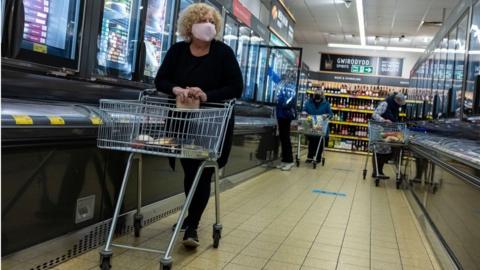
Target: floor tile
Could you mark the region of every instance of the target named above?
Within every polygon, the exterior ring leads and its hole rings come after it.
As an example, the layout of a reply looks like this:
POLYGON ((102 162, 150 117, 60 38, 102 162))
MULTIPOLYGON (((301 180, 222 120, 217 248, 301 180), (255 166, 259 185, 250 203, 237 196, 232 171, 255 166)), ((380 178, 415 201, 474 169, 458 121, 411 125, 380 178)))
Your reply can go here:
MULTIPOLYGON (((219 249, 213 249, 211 243, 211 225, 214 219, 214 206, 211 200, 203 217, 199 230, 201 245, 196 251, 186 250, 181 244, 175 247, 173 255, 175 269, 192 270, 208 269, 243 270, 267 269, 338 270, 346 269, 359 270, 369 269, 376 270, 434 270, 431 261, 408 208, 408 203, 392 184, 377 189, 372 182, 362 181, 360 173, 363 167, 364 157, 327 152, 328 164, 317 171, 303 165, 288 172, 271 170, 222 193, 222 221, 225 227, 219 249), (347 197, 336 197, 311 193, 314 188, 347 193, 347 197), (348 172, 338 168, 349 168, 348 172)), ((130 235, 116 240, 120 242, 154 248, 164 248, 171 233, 170 228, 176 221, 176 215, 172 215, 144 228, 142 238, 136 239, 130 235)), ((159 255, 114 248, 113 270, 154 270, 159 268, 159 255)), ((55 267, 56 270, 92 270, 98 267, 98 248, 55 267)), ((30 269, 26 261, 35 257, 33 253, 23 256, 21 261, 12 256, 2 262, 2 269, 13 270, 30 269)))

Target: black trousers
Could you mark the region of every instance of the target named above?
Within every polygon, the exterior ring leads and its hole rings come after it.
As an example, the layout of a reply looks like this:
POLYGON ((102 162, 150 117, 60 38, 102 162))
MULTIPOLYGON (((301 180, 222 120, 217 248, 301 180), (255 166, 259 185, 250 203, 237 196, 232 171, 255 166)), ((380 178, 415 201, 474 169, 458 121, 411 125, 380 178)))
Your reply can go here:
POLYGON ((291 120, 287 119, 277 119, 278 121, 279 135, 281 143, 282 155, 282 160, 280 161, 287 163, 292 163, 293 161, 293 157, 291 141, 290 129, 291 127, 291 120))
POLYGON ((415 179, 420 180, 421 180, 426 168, 427 168, 428 164, 428 161, 424 158, 418 156, 416 157, 415 158, 416 170, 415 179))
MULTIPOLYGON (((308 147, 308 151, 307 158, 310 159, 314 159, 319 142, 320 144, 320 148, 317 156, 316 157, 316 161, 319 162, 320 162, 320 157, 324 150, 324 145, 321 141, 319 136, 307 136, 307 138, 309 141, 308 147)), ((328 145, 328 138, 326 137, 322 137, 322 140, 325 140, 325 145, 328 145)))
MULTIPOLYGON (((211 193, 211 182, 214 172, 214 168, 205 168, 202 174, 196 190, 193 197, 190 205, 188 209, 188 216, 184 221, 185 225, 187 225, 192 228, 197 228, 199 224, 202 215, 208 203, 209 198, 211 193)), ((181 163, 184 171, 184 189, 186 195, 190 191, 198 169, 202 161, 201 160, 187 159, 181 159, 181 163)))
POLYGON ((377 162, 378 166, 378 170, 379 174, 384 174, 383 171, 384 164, 387 163, 390 158, 392 154, 381 154, 377 153, 376 155, 377 157, 377 161, 376 163, 375 161, 375 156, 373 156, 372 163, 373 167, 373 171, 372 174, 375 175, 376 173, 376 164, 377 162))
MULTIPOLYGON (((184 221, 184 224, 191 228, 197 228, 203 213, 208 203, 211 192, 211 183, 212 177, 215 173, 214 168, 205 168, 202 174, 188 210, 188 215, 184 221)), ((203 160, 187 159, 181 159, 180 161, 184 171, 184 186, 185 194, 187 195, 191 188, 197 172, 203 160)), ((226 164, 231 150, 233 139, 234 117, 232 116, 228 124, 223 147, 221 155, 217 161, 219 168, 223 168, 226 164)))

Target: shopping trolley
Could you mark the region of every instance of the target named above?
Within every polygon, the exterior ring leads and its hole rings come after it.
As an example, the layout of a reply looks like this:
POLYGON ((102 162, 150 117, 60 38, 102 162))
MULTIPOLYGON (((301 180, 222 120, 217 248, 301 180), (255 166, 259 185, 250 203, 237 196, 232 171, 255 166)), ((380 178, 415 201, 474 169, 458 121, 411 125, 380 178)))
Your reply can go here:
POLYGON ((375 162, 376 167, 375 177, 376 175, 375 184, 377 187, 380 181, 378 169, 377 151, 384 149, 390 150, 392 148, 398 148, 398 158, 396 166, 396 186, 398 190, 402 183, 403 176, 401 170, 403 156, 403 152, 407 145, 409 137, 407 127, 405 123, 397 123, 379 122, 371 120, 368 123, 369 151, 365 160, 365 164, 363 172, 363 179, 366 179, 367 172, 367 168, 370 152, 372 152, 372 162, 375 162))
POLYGON ((223 103, 204 103, 200 109, 184 109, 176 108, 175 101, 171 99, 155 96, 155 90, 148 90, 141 93, 138 100, 118 100, 104 99, 100 100, 100 113, 103 123, 99 128, 97 144, 98 148, 130 152, 106 243, 100 254, 100 266, 102 270, 111 269, 112 246, 162 254, 160 261, 160 269, 171 269, 173 261, 171 255, 188 209, 204 169, 208 167, 215 169, 215 201, 216 219, 213 228, 213 246, 217 249, 221 236, 222 227, 220 223, 218 166, 217 161, 222 151, 227 125, 231 116, 234 104, 234 100, 223 103), (186 158, 203 160, 200 166, 177 221, 176 226, 165 251, 123 245, 112 243, 113 236, 122 204, 133 159, 139 158, 138 203, 134 220, 134 226, 135 236, 139 236, 142 225, 141 204, 141 189, 142 185, 141 168, 141 158, 143 154, 177 158, 186 158))
POLYGON ((298 168, 300 164, 301 148, 301 135, 319 137, 319 141, 312 163, 315 170, 317 165, 317 160, 321 160, 322 167, 325 163, 325 159, 323 156, 323 152, 319 153, 320 145, 321 143, 323 146, 324 151, 325 149, 325 138, 327 134, 328 130, 328 126, 329 122, 328 119, 324 119, 319 115, 301 115, 297 122, 298 126, 297 130, 298 136, 297 150, 296 159, 296 165, 298 168), (319 154, 320 154, 320 159, 317 158, 319 154))

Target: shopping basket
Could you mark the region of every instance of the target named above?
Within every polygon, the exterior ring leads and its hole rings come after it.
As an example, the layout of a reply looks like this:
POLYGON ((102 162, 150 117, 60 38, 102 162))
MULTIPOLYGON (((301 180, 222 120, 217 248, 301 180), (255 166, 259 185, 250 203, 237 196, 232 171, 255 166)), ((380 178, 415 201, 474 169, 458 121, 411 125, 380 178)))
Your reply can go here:
POLYGON ((328 130, 328 126, 329 122, 328 119, 324 119, 319 115, 301 115, 297 121, 298 127, 297 126, 298 140, 297 145, 296 164, 298 168, 300 164, 301 148, 301 135, 308 136, 319 137, 319 142, 317 146, 316 152, 312 162, 314 170, 315 168, 316 170, 317 160, 321 160, 322 165, 323 167, 325 163, 325 159, 323 156, 323 151, 321 152, 319 151, 321 143, 323 145, 323 149, 325 149, 325 138, 327 134, 328 130), (317 158, 319 154, 320 154, 320 158, 317 158))
POLYGON ((218 247, 221 236, 222 225, 220 223, 218 166, 216 162, 222 151, 227 125, 231 116, 234 104, 234 100, 223 103, 203 103, 200 109, 184 109, 176 108, 175 100, 161 97, 155 95, 156 90, 146 90, 140 94, 138 100, 121 100, 101 99, 99 112, 103 123, 99 128, 97 143, 98 148, 130 152, 106 243, 100 254, 101 262, 101 269, 111 269, 112 246, 162 254, 160 265, 160 269, 171 269, 173 260, 171 254, 182 225, 186 212, 191 202, 204 168, 213 167, 215 171, 215 194, 216 220, 213 226, 213 234, 214 248, 218 247), (179 158, 187 158, 203 160, 197 172, 191 188, 187 195, 175 228, 166 250, 155 250, 111 243, 119 215, 125 192, 133 159, 139 159, 139 170, 137 208, 134 220, 134 226, 135 236, 139 236, 142 225, 141 204, 142 170, 142 154, 179 158))
POLYGON ((392 147, 398 149, 398 159, 396 169, 396 186, 398 190, 402 182, 402 177, 401 168, 404 148, 408 145, 409 135, 406 123, 400 123, 382 122, 370 120, 368 124, 369 153, 367 155, 363 172, 363 179, 365 179, 367 174, 367 168, 370 151, 372 152, 373 159, 372 162, 375 162, 376 167, 375 177, 375 183, 377 187, 380 181, 378 169, 377 151, 386 150, 390 151, 392 147))

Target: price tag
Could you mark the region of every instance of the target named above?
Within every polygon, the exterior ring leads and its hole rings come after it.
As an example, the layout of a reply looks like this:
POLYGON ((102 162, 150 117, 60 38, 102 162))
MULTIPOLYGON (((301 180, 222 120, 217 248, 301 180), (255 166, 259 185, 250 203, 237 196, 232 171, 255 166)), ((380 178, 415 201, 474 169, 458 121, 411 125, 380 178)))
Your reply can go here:
POLYGON ((15 123, 18 125, 33 125, 33 121, 31 117, 27 115, 13 115, 14 120, 15 118, 15 123))
POLYGON ((33 46, 33 51, 35 52, 44 53, 42 54, 47 54, 47 47, 46 45, 34 43, 33 46))
POLYGON ((92 117, 90 119, 93 125, 101 125, 103 123, 101 119, 102 118, 100 118, 96 116, 92 117))
POLYGON ((62 117, 56 116, 52 116, 48 117, 50 121, 51 125, 65 125, 65 121, 62 117))

